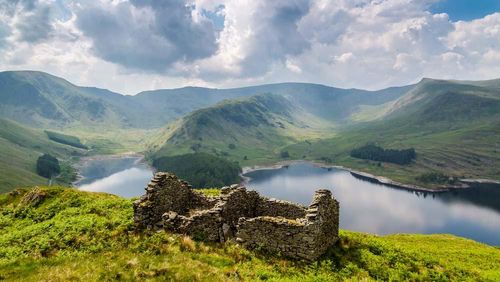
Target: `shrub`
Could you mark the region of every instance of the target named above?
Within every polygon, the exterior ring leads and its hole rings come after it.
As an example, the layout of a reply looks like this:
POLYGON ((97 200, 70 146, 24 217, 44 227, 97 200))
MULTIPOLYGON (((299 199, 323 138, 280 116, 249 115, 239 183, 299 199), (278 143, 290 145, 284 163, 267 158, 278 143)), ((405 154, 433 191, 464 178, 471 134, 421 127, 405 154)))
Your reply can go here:
POLYGON ((57 158, 54 157, 48 154, 43 154, 45 155, 40 156, 37 161, 37 173, 41 176, 46 178, 50 178, 55 175, 59 174, 61 170, 57 158))
POLYGON ((79 138, 78 138, 74 136, 67 135, 46 130, 45 132, 50 140, 63 144, 75 147, 77 148, 88 149, 88 147, 82 144, 79 138))

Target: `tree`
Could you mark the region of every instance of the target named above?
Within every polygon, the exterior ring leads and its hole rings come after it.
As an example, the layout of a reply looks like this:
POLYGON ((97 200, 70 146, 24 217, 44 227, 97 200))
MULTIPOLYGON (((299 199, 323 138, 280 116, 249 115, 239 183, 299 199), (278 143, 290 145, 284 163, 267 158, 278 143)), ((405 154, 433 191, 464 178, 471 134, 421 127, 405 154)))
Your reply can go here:
POLYGON ((40 156, 37 161, 37 173, 41 176, 46 178, 50 178, 55 175, 58 175, 60 172, 60 168, 58 160, 54 157, 48 154, 43 154, 45 155, 40 156))
POLYGON ((281 151, 280 154, 281 158, 288 158, 290 157, 289 152, 284 150, 285 151, 281 151))

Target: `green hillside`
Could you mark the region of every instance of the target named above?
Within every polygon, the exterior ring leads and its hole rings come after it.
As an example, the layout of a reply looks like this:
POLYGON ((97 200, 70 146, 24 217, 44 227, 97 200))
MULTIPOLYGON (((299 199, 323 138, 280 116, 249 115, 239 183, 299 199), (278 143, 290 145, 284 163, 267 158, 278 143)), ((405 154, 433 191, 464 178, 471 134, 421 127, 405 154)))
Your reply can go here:
POLYGON ((133 201, 102 193, 90 193, 72 189, 43 187, 35 189, 22 189, 0 196, 0 279, 12 281, 38 281, 48 279, 56 281, 92 281, 137 280, 160 281, 170 280, 191 281, 248 281, 259 280, 282 281, 367 281, 382 280, 399 281, 403 280, 422 281, 495 281, 500 279, 500 249, 450 235, 416 235, 402 234, 386 236, 379 236, 347 231, 340 231, 340 241, 327 252, 317 263, 311 264, 282 258, 275 254, 267 254, 246 250, 234 243, 212 244, 194 241, 190 238, 164 232, 145 234, 133 232, 133 201))
POLYGON ((388 102, 384 99, 352 102, 358 94, 353 93, 343 112, 334 110, 341 105, 329 105, 329 99, 324 97, 325 106, 311 106, 323 99, 315 99, 304 96, 265 94, 238 100, 225 101, 215 106, 196 111, 177 122, 169 125, 152 143, 150 151, 153 158, 197 151, 207 152, 238 161, 243 165, 267 164, 286 159, 304 159, 324 161, 392 178, 397 181, 429 187, 436 187, 437 183, 421 183, 417 178, 422 174, 436 172, 458 178, 483 178, 498 179, 500 163, 500 92, 495 81, 478 82, 474 83, 425 79, 405 93, 388 102), (399 165, 355 159, 349 156, 350 151, 369 143, 376 143, 387 149, 416 148, 417 161, 409 165, 399 165), (322 109, 333 109, 328 116, 322 109))
POLYGON ((328 120, 342 120, 348 118, 350 114, 356 111, 359 105, 379 105, 396 99, 411 89, 413 85, 383 89, 378 91, 370 91, 355 89, 343 89, 322 85, 306 83, 277 83, 239 88, 223 89, 215 89, 196 87, 188 87, 177 89, 165 89, 142 92, 134 96, 134 100, 147 109, 149 115, 155 116, 157 121, 161 121, 158 126, 188 114, 192 111, 212 106, 225 100, 232 100, 246 98, 265 93, 270 93, 284 97, 293 103, 301 106, 308 112, 328 120))
POLYGON ((274 93, 298 102, 309 110, 314 110, 321 116, 344 117, 362 101, 368 104, 390 101, 404 94, 412 86, 390 88, 374 92, 354 89, 340 89, 321 85, 301 83, 284 83, 229 89, 215 89, 196 87, 188 87, 177 89, 166 89, 142 92, 133 96, 126 96, 103 89, 77 86, 63 79, 46 73, 33 71, 0 71, 0 117, 7 118, 31 126, 65 130, 69 128, 90 131, 96 130, 103 131, 120 128, 147 129, 158 128, 195 110, 212 106, 224 100, 244 98, 263 93, 274 93))
MULTIPOLYGON (((454 81, 423 79, 419 84, 373 91, 342 89, 308 83, 282 83, 230 89, 214 89, 194 87, 143 92, 133 96, 125 96, 103 89, 76 86, 62 79, 40 72, 0 72, 0 116, 30 126, 77 137, 89 150, 88 154, 105 154, 127 152, 145 152, 151 161, 164 156, 203 152, 236 161, 242 165, 269 164, 280 160, 305 159, 325 161, 393 178, 406 183, 424 184, 415 180, 422 173, 436 172, 455 177, 499 178, 499 168, 500 80, 478 81, 454 81), (415 148, 417 152, 416 163, 404 166, 364 161, 348 157, 352 149, 374 142, 387 149, 415 148)), ((46 147, 40 144, 38 149, 29 151, 12 145, 13 139, 4 138, 4 147, 23 156, 22 171, 32 171, 26 166, 46 147)), ((46 141, 46 136, 36 135, 31 142, 46 141)), ((8 164, 7 153, 1 161, 8 164)), ((3 135, 13 134, 6 129, 3 135)))
MULTIPOLYGON (((78 156, 84 153, 84 150, 52 141, 47 137, 46 133, 41 130, 35 130, 5 119, 0 119, 0 157, 0 192, 8 191, 16 187, 37 184, 46 185, 48 180, 36 174, 36 159, 44 153, 48 153, 58 158, 63 161, 63 169, 69 174, 69 159, 73 156, 78 156)), ((67 183, 65 178, 60 180, 64 183, 67 183)), ((64 175, 61 177, 68 177, 64 175)))
POLYGON ((306 154, 309 159, 327 158, 336 164, 345 166, 379 175, 386 176, 404 183, 412 183, 426 186, 433 185, 428 183, 419 183, 415 178, 425 172, 440 172, 450 176, 462 178, 482 178, 499 179, 500 171, 500 92, 494 89, 463 84, 457 82, 435 81, 427 79, 421 82, 417 87, 382 110, 385 114, 371 122, 360 124, 343 131, 333 138, 321 140, 310 144, 303 143, 294 145, 287 149, 296 157, 306 154), (376 143, 384 147, 397 149, 415 147, 418 157, 414 164, 407 166, 401 166, 385 163, 380 167, 377 162, 362 161, 348 156, 352 149, 372 142, 376 143))
POLYGON ((42 72, 21 71, 23 72, 0 72, 0 98, 3 102, 0 106, 1 117, 7 118, 18 121, 31 126, 54 127, 61 127, 73 124, 100 124, 105 123, 115 125, 119 125, 121 122, 120 114, 110 105, 103 100, 92 95, 80 88, 60 78, 42 72))
POLYGON ((195 111, 185 117, 177 123, 165 128, 163 134, 156 138, 157 143, 150 146, 150 157, 154 159, 163 156, 194 152, 206 152, 246 163, 257 163, 277 159, 281 147, 309 138, 316 138, 328 131, 333 131, 335 125, 309 113, 300 107, 293 104, 283 96, 272 94, 262 94, 243 99, 224 101, 214 106, 195 111))

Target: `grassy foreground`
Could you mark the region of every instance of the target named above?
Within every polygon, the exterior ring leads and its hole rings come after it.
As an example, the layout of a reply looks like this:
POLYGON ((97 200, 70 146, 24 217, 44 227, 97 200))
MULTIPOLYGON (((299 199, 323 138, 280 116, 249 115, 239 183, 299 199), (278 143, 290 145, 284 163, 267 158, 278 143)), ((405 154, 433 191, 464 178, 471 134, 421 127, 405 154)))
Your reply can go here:
POLYGON ((252 280, 285 281, 368 280, 435 280, 439 281, 456 280, 487 281, 500 279, 500 249, 450 235, 404 235, 378 236, 346 231, 341 231, 341 240, 318 262, 311 264, 287 260, 276 255, 268 255, 246 250, 233 243, 211 244, 193 241, 188 237, 162 232, 143 234, 133 232, 132 214, 132 201, 108 194, 84 192, 68 188, 43 188, 21 189, 0 196, 0 280, 25 281, 80 281, 151 280, 213 281, 252 280))

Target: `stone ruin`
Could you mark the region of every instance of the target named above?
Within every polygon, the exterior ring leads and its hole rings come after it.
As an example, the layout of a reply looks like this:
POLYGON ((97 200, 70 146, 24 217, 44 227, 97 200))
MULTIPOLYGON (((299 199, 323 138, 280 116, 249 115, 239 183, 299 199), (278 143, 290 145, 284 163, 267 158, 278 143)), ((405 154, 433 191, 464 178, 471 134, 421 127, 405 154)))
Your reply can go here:
POLYGON ((338 240, 339 204, 332 196, 330 191, 324 189, 316 191, 311 205, 307 208, 296 204, 284 201, 262 197, 255 191, 249 191, 243 186, 235 184, 229 187, 223 187, 220 192, 220 196, 206 196, 196 191, 186 182, 169 173, 158 172, 146 188, 146 194, 134 203, 134 221, 137 229, 163 229, 174 232, 188 235, 197 240, 217 242, 223 242, 233 240, 250 249, 256 248, 288 257, 312 261, 316 259, 338 240))

